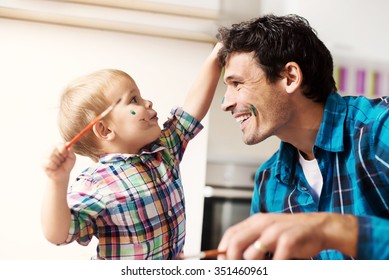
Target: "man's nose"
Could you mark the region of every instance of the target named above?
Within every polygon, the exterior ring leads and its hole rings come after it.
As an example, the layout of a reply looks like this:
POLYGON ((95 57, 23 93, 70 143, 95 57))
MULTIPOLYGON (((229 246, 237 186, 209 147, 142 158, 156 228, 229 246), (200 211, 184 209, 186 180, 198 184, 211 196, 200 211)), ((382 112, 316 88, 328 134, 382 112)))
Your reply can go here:
POLYGON ((226 92, 222 99, 221 108, 224 111, 232 111, 235 106, 236 106, 236 102, 231 94, 227 91, 226 92))

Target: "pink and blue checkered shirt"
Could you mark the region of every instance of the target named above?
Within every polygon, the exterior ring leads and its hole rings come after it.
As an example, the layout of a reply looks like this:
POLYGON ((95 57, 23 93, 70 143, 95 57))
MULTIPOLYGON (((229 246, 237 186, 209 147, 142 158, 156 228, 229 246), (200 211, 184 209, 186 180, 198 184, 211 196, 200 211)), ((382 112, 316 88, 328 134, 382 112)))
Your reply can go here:
POLYGON ((185 210, 183 190, 180 177, 179 166, 188 142, 200 132, 203 127, 199 122, 180 108, 174 108, 171 112, 171 116, 164 124, 164 128, 158 141, 143 149, 140 154, 111 154, 101 157, 99 162, 84 170, 77 178, 68 193, 68 202, 72 215, 72 221, 68 237, 64 245, 76 241, 86 247, 94 236, 98 238, 97 259, 175 259, 182 251, 185 238, 185 210))

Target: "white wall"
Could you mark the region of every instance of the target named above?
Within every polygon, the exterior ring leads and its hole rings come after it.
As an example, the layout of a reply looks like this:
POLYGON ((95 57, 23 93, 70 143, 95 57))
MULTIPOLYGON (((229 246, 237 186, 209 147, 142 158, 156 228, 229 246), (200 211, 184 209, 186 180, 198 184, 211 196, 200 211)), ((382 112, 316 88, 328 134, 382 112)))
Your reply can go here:
MULTIPOLYGON (((149 37, 119 33, 10 20, 0 18, 0 91, 2 108, 0 112, 2 123, 1 137, 2 141, 2 158, 0 166, 2 180, 0 184, 2 217, 0 235, 0 259, 88 259, 95 252, 94 243, 86 248, 76 244, 58 247, 47 242, 42 235, 40 221, 40 210, 45 182, 45 176, 41 168, 42 159, 49 149, 60 140, 58 135, 56 121, 57 107, 61 90, 71 79, 101 68, 120 68, 134 77, 143 96, 153 101, 160 118, 160 125, 167 117, 172 105, 181 105, 185 95, 203 60, 212 48, 211 44, 149 37)), ((203 204, 202 193, 205 177, 207 128, 201 134, 190 143, 182 165, 182 172, 187 204, 188 229, 186 250, 193 253, 200 249, 202 209, 203 204)), ((79 172, 89 161, 83 158, 77 163, 74 172, 79 172)), ((208 122, 206 117, 203 122, 206 127, 208 122)))

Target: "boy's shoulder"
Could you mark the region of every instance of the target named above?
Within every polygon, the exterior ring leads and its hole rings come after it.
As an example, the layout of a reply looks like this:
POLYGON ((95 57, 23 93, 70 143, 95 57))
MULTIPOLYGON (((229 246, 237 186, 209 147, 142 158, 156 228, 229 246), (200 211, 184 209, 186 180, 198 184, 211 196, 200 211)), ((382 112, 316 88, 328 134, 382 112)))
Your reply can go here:
POLYGON ((94 182, 98 181, 105 177, 112 169, 109 165, 103 164, 100 162, 94 162, 82 170, 78 175, 76 181, 82 180, 94 182))

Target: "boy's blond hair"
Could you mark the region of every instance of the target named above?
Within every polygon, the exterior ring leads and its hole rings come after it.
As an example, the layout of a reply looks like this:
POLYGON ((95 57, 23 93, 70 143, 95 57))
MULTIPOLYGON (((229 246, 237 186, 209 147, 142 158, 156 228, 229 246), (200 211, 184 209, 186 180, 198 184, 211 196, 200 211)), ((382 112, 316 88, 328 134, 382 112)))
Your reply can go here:
MULTIPOLYGON (((74 136, 87 126, 92 120, 110 106, 116 100, 108 100, 105 93, 110 90, 124 80, 129 80, 133 82, 133 79, 126 73, 122 71, 114 69, 103 69, 81 77, 70 83, 64 90, 60 100, 60 107, 58 119, 60 134, 66 142, 71 140, 74 136)), ((90 158, 94 161, 98 161, 99 157, 103 152, 99 144, 98 138, 94 135, 93 130, 89 130, 86 134, 81 137, 73 146, 74 152, 80 155, 86 156, 90 158)))

